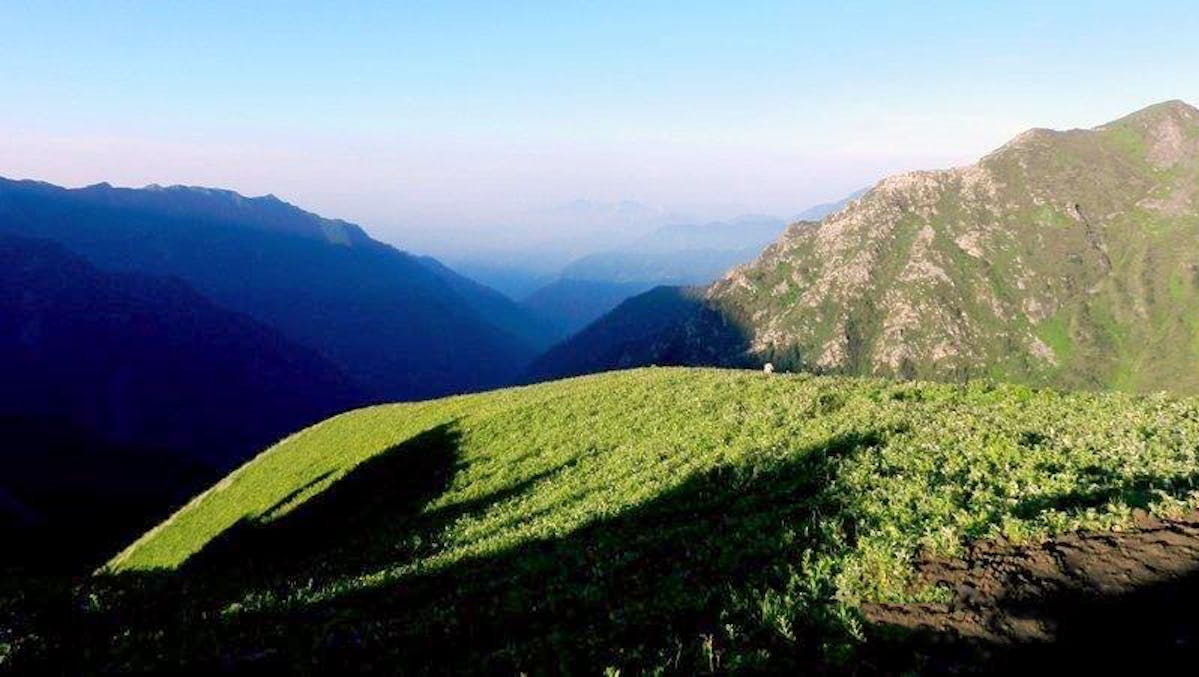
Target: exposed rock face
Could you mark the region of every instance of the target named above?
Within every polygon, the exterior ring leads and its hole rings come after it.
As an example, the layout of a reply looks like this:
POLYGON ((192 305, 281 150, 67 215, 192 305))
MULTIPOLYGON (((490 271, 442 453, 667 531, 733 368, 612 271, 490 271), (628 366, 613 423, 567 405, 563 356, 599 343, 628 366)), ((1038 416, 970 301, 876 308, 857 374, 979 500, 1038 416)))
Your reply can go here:
POLYGON ((1193 200, 1199 185, 1199 111, 1181 102, 1168 102, 1091 130, 1029 130, 971 167, 895 175, 818 224, 794 224, 754 262, 733 270, 707 290, 707 301, 738 320, 747 332, 751 354, 796 368, 881 375, 950 378, 981 374, 1059 385, 1199 390, 1199 281, 1194 272, 1199 256, 1199 217, 1193 200))

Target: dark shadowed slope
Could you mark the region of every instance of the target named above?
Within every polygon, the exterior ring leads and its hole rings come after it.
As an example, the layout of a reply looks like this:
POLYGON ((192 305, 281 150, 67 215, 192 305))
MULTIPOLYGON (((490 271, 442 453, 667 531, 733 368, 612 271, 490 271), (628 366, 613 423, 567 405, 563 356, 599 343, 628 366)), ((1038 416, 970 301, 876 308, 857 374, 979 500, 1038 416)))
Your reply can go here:
POLYGON ((197 486, 245 459, 251 452, 327 415, 362 403, 365 397, 332 363, 246 316, 222 309, 179 281, 138 274, 105 273, 53 242, 0 235, 0 418, 0 492, 9 508, 0 565, 18 561, 65 569, 97 556, 168 510, 197 486))
POLYGON ((246 454, 308 423, 361 402, 362 396, 335 367, 311 350, 293 344, 276 331, 245 316, 218 307, 180 281, 137 274, 106 274, 53 242, 0 235, 0 363, 5 377, 0 383, 0 412, 16 415, 60 418, 118 444, 175 450, 224 468, 242 459, 246 454))
POLYGON ((522 301, 522 305, 549 321, 562 338, 571 336, 614 308, 626 299, 650 289, 653 285, 637 282, 618 282, 569 279, 558 279, 537 290, 522 301))
POLYGON ((623 302, 614 310, 566 341, 551 349, 531 366, 528 376, 529 380, 542 380, 644 365, 698 365, 737 366, 753 364, 745 354, 747 345, 741 330, 707 305, 702 296, 702 290, 677 287, 659 287, 623 302))
POLYGON ((281 330, 286 336, 325 355, 377 398, 408 399, 494 386, 516 377, 547 339, 536 335, 521 335, 521 321, 501 316, 516 306, 472 301, 471 291, 412 256, 371 239, 358 226, 316 216, 272 197, 247 198, 228 191, 194 188, 117 189, 104 184, 71 191, 42 183, 0 181, 0 230, 57 240, 103 269, 177 276, 225 307, 242 312, 281 330), (501 317, 487 318, 480 310, 498 311, 501 317))
POLYGON ((0 415, 0 542, 0 577, 6 569, 35 571, 41 574, 82 574, 95 569, 115 549, 168 515, 170 511, 220 474, 210 464, 163 448, 146 449, 117 444, 61 418, 0 415))

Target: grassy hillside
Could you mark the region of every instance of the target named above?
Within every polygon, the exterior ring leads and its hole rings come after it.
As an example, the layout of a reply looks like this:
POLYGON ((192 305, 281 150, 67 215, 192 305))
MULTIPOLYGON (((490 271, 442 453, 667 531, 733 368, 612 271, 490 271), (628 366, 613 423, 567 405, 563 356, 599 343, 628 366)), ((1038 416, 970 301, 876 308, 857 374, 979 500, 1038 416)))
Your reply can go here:
POLYGON ((1166 397, 1059 392, 985 383, 957 385, 657 367, 414 404, 380 406, 338 416, 289 438, 232 474, 112 560, 107 571, 141 575, 102 578, 70 625, 97 646, 90 655, 71 667, 278 664, 299 668, 398 664, 413 672, 663 668, 687 671, 848 660, 867 632, 857 611, 862 601, 935 599, 946 593, 913 585, 912 560, 920 552, 954 554, 969 540, 1003 535, 1016 541, 1079 528, 1118 528, 1140 507, 1161 514, 1179 513, 1199 501, 1199 401, 1166 397), (129 592, 133 580, 154 594, 129 592))

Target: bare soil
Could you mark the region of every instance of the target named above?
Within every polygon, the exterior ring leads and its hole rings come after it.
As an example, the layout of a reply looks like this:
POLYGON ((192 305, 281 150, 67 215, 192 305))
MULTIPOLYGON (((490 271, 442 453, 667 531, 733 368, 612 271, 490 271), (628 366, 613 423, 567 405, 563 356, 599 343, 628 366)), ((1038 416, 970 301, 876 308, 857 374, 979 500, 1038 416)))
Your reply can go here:
POLYGON ((1032 546, 989 541, 974 545, 960 560, 927 559, 918 564, 922 582, 943 586, 954 595, 947 604, 869 605, 864 609, 875 649, 867 664, 883 672, 914 670, 923 673, 999 673, 1085 670, 1105 674, 1129 671, 1133 674, 1195 674, 1199 667, 1199 520, 1199 513, 1182 520, 1164 521, 1141 516, 1134 527, 1123 532, 1077 533, 1032 546))

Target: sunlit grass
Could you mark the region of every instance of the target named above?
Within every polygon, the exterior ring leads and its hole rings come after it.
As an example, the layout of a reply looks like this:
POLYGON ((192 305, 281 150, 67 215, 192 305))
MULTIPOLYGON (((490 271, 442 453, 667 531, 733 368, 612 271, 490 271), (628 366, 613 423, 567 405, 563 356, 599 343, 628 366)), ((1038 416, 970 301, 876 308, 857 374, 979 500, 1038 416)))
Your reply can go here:
MULTIPOLYGON (((1058 392, 982 382, 958 385, 689 369, 643 369, 418 404, 383 406, 345 414, 289 438, 251 462, 113 560, 109 571, 168 570, 184 566, 215 538, 240 523, 265 534, 310 510, 336 531, 309 549, 301 539, 276 563, 259 551, 256 573, 206 599, 236 630, 304 609, 335 609, 374 641, 411 647, 463 623, 462 607, 488 609, 487 623, 519 625, 511 645, 463 644, 459 658, 505 667, 538 665, 543 652, 619 666, 663 667, 674 645, 679 655, 751 666, 774 660, 782 646, 807 644, 827 653, 853 644, 859 632, 856 610, 862 602, 926 599, 938 593, 912 586, 912 562, 919 552, 954 555, 967 540, 1000 536, 1023 541, 1074 529, 1109 529, 1129 523, 1134 508, 1175 515, 1199 500, 1199 409, 1194 399, 1058 392), (372 471, 369 464, 391 454, 401 463, 415 454, 446 454, 444 483, 422 488, 416 504, 364 522, 344 508, 359 500, 353 494, 321 508, 321 493, 372 471), (708 633, 701 639, 675 627, 680 617, 702 613, 708 633), (572 615, 570 621, 538 615, 543 604, 572 615), (378 606, 397 594, 406 600, 401 609, 378 606), (410 450, 404 443, 422 435, 434 441, 410 450)), ((220 573, 223 561, 216 558, 203 571, 220 573)))

